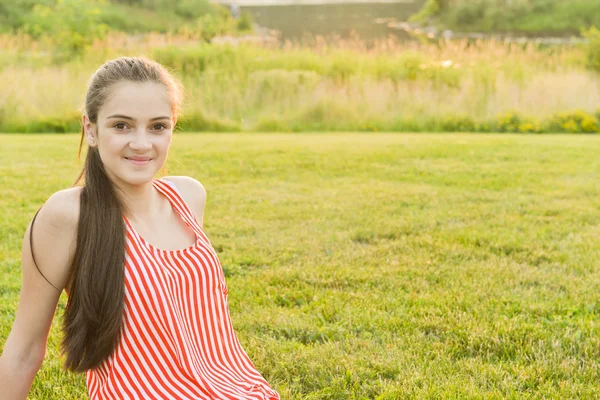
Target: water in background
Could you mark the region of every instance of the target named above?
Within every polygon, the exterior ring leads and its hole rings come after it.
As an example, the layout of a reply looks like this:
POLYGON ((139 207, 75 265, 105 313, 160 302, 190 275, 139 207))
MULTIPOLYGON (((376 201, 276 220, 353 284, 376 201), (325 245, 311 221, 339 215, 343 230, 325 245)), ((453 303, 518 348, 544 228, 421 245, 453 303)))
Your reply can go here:
POLYGON ((283 40, 302 40, 305 34, 326 36, 338 35, 344 38, 349 38, 353 30, 360 38, 367 41, 384 38, 391 34, 401 38, 408 38, 407 33, 393 26, 395 22, 407 21, 409 17, 421 9, 426 0, 400 0, 399 2, 389 3, 358 3, 303 5, 280 5, 242 6, 241 10, 250 12, 258 25, 279 31, 283 40))

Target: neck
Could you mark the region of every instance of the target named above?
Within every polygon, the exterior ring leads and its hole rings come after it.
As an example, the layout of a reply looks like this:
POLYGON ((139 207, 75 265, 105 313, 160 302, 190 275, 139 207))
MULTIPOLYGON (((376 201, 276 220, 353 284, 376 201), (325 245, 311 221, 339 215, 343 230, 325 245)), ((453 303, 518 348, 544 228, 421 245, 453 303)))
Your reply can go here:
POLYGON ((120 181, 118 185, 121 190, 119 190, 122 200, 130 213, 126 213, 127 218, 133 221, 146 221, 153 220, 156 216, 164 214, 164 204, 161 200, 161 196, 153 186, 152 182, 145 183, 140 185, 130 185, 120 181))

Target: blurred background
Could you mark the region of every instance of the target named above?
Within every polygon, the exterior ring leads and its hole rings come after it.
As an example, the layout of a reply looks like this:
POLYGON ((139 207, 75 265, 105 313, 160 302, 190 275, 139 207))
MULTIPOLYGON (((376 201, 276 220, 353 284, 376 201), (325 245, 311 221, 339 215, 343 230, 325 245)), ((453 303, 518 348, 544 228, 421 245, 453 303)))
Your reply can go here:
POLYGON ((189 89, 182 129, 197 131, 312 131, 316 130, 367 131, 599 132, 600 78, 600 3, 596 0, 324 0, 209 1, 205 0, 3 0, 0 6, 0 80, 5 86, 0 96, 0 132, 61 132, 78 131, 81 102, 88 76, 106 60, 121 55, 147 55, 171 68, 189 89))

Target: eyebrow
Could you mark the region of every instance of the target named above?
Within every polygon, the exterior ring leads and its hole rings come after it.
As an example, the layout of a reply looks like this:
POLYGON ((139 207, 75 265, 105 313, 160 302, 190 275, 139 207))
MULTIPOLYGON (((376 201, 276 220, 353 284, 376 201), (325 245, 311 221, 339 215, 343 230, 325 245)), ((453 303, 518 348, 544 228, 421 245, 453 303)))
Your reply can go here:
MULTIPOLYGON (((136 121, 136 119, 132 117, 118 114, 117 115, 113 115, 106 118, 108 119, 115 118, 128 119, 126 120, 136 121)), ((164 119, 170 119, 170 117, 166 116, 162 116, 160 117, 156 117, 149 120, 152 121, 164 119)))

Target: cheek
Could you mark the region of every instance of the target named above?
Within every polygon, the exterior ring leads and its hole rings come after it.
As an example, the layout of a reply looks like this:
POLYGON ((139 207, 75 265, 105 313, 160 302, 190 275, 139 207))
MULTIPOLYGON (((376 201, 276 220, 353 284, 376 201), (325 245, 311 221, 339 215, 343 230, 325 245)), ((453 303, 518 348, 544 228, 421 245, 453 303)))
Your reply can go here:
POLYGON ((172 137, 171 135, 163 135, 158 138, 156 142, 158 147, 164 152, 167 152, 170 146, 172 137))
POLYGON ((109 161, 118 157, 123 157, 125 152, 128 145, 128 141, 125 136, 121 136, 115 135, 116 136, 106 137, 99 144, 99 148, 100 154, 104 160, 109 161))
POLYGON ((104 144, 108 154, 109 153, 117 155, 121 155, 124 151, 128 145, 129 141, 125 135, 120 136, 115 134, 111 139, 104 144))

